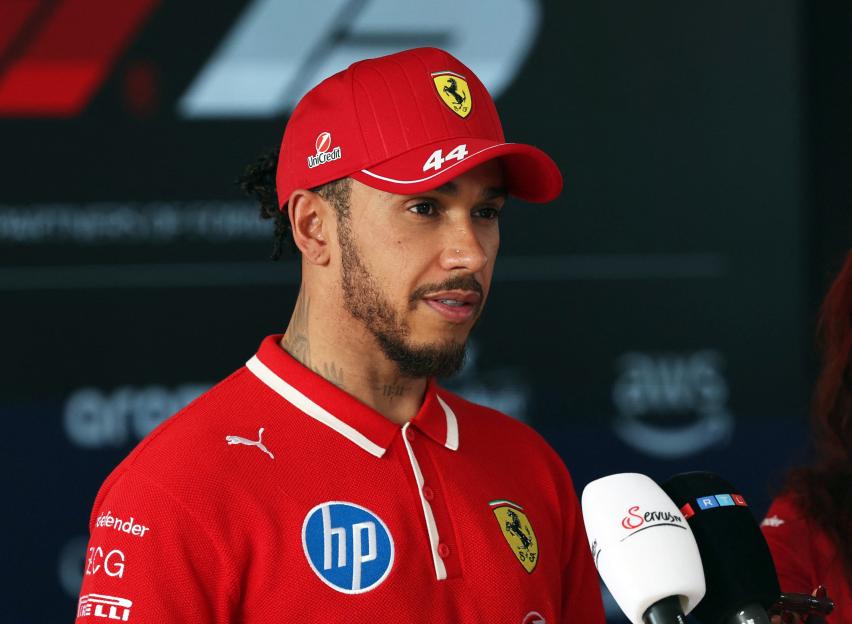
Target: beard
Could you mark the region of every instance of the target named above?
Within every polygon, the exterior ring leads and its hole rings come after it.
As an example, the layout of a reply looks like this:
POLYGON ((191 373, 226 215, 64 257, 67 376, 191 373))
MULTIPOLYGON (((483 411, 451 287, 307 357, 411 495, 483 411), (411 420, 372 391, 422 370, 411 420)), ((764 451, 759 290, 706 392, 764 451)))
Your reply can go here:
MULTIPOLYGON (((341 277, 345 308, 355 319, 359 320, 374 337, 384 355, 397 365, 400 375, 411 378, 436 377, 449 377, 458 371, 464 363, 466 352, 466 342, 458 342, 450 338, 435 344, 413 345, 407 341, 411 331, 407 323, 402 319, 363 262, 355 246, 347 216, 338 219, 338 236, 341 253, 341 277)), ((454 277, 441 284, 429 284, 419 287, 409 298, 409 310, 414 310, 423 295, 442 290, 464 289, 482 293, 482 288, 472 275, 454 277)))

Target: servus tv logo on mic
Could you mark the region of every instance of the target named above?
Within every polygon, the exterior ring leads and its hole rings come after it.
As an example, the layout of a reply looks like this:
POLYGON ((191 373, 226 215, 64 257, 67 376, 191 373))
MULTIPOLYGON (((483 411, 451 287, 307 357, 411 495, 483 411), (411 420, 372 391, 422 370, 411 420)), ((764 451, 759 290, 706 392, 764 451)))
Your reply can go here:
POLYGON ((636 534, 647 529, 665 526, 671 526, 686 530, 685 520, 680 514, 667 511, 652 510, 650 511, 643 511, 639 505, 628 507, 627 514, 621 519, 621 526, 626 530, 630 532, 619 540, 623 541, 636 534))

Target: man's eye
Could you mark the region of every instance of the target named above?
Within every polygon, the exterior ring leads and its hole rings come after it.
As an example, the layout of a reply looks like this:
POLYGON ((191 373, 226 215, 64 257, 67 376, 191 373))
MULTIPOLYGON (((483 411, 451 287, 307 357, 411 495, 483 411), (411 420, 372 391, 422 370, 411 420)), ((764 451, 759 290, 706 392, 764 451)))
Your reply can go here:
POLYGON ((497 219, 500 215, 500 209, 492 207, 485 207, 477 210, 475 214, 480 217, 485 219, 492 220, 497 219))
POLYGON ((436 210, 435 206, 430 202, 421 202, 410 207, 407 211, 423 216, 431 216, 435 214, 436 210))

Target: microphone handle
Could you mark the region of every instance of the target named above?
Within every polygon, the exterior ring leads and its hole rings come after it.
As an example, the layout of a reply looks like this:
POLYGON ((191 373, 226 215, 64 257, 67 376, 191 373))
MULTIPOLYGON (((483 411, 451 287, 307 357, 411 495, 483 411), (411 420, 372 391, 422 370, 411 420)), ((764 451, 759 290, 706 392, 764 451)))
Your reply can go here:
POLYGON ((725 624, 772 624, 766 610, 760 604, 752 603, 740 609, 726 620, 725 624))
POLYGON ((680 604, 680 600, 675 596, 671 596, 660 600, 649 607, 643 614, 642 619, 644 624, 688 624, 680 604))

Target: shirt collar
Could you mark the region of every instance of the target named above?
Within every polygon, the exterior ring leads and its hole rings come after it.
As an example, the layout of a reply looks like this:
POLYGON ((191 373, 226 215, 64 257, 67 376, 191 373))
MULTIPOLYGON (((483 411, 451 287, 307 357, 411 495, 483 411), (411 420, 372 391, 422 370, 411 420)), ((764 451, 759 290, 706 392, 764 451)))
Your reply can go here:
MULTIPOLYGON (((303 365, 287 353, 280 345, 281 335, 271 335, 263 340, 258 351, 245 365, 263 383, 299 410, 330 428, 376 457, 382 457, 401 427, 303 365)), ((451 450, 457 450, 459 440, 457 419, 452 409, 438 393, 439 389, 433 379, 429 379, 423 403, 411 424, 436 442, 451 450)))

